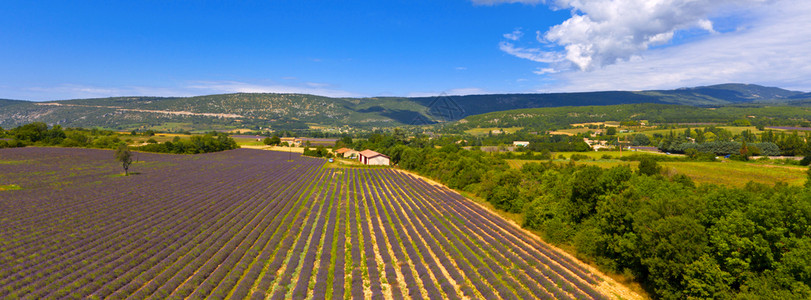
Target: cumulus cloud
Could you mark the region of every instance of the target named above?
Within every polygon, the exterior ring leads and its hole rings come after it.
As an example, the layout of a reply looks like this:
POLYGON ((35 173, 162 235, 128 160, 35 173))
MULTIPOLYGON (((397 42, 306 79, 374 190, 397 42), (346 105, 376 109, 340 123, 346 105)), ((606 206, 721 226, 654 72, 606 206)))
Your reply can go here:
POLYGON ((648 50, 645 54, 638 58, 608 66, 588 72, 569 71, 550 75, 556 85, 544 87, 543 91, 574 91, 663 89, 731 82, 752 83, 805 91, 811 90, 811 60, 808 55, 811 44, 811 2, 803 0, 782 0, 760 7, 750 24, 741 29, 731 32, 717 34, 694 42, 648 50))
POLYGON ((548 46, 556 46, 557 49, 549 50, 539 47, 524 47, 516 54, 506 51, 511 49, 502 46, 502 51, 527 59, 537 61, 534 57, 555 57, 559 63, 566 62, 578 69, 586 71, 629 60, 643 53, 652 47, 669 43, 679 30, 700 29, 710 33, 716 33, 710 17, 719 11, 738 6, 767 2, 767 0, 571 0, 557 0, 552 3, 554 8, 570 10, 573 14, 570 18, 544 32, 537 31, 537 40, 548 46), (526 53, 535 53, 527 57, 526 53))

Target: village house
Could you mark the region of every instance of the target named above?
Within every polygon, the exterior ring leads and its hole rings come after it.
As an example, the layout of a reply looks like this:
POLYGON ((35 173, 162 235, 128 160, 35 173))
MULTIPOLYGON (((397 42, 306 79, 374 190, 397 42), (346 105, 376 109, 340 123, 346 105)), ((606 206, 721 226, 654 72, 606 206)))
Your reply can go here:
POLYGON ((380 153, 368 149, 358 153, 358 158, 361 163, 367 165, 383 165, 388 166, 390 163, 390 157, 380 153))
POLYGON ((345 148, 342 148, 335 150, 335 152, 339 157, 350 158, 354 158, 358 156, 359 152, 353 149, 345 148))
POLYGON ((297 138, 291 137, 283 137, 281 138, 280 139, 281 143, 287 143, 289 147, 290 146, 300 146, 301 142, 301 140, 297 138))
POLYGON ((593 150, 598 151, 599 149, 606 148, 611 148, 611 147, 607 145, 607 141, 603 140, 591 140, 587 138, 583 138, 584 142, 590 146, 593 150))

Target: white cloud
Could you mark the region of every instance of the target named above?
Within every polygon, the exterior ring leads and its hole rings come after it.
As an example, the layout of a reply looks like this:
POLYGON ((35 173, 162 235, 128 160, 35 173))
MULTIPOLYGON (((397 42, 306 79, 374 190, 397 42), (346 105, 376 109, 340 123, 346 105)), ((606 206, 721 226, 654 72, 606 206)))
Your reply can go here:
POLYGON ((557 85, 544 87, 545 90, 563 91, 632 90, 673 88, 732 82, 753 83, 806 91, 811 90, 811 58, 808 54, 811 46, 811 2, 804 0, 783 0, 760 6, 752 23, 734 32, 718 33, 694 42, 649 50, 637 58, 621 62, 588 72, 571 71, 550 75, 557 85))
POLYGON ((518 41, 523 35, 523 33, 521 30, 521 28, 518 28, 513 31, 514 32, 508 33, 503 35, 504 38, 514 41, 518 41))
POLYGON ((549 74, 558 73, 559 71, 553 68, 539 68, 535 71, 532 72, 539 75, 549 74))
MULTIPOLYGON (((548 46, 557 46, 557 50, 538 47, 522 47, 523 51, 511 52, 501 43, 503 51, 522 58, 538 61, 535 57, 555 57, 559 69, 565 68, 566 63, 581 70, 591 70, 629 60, 643 53, 651 47, 669 43, 678 31, 690 29, 701 29, 710 33, 716 33, 710 17, 726 10, 736 11, 736 7, 768 2, 767 0, 577 0, 557 0, 553 2, 554 8, 571 10, 572 17, 544 32, 536 32, 537 40, 548 46), (533 56, 519 55, 533 52, 533 56)), ((488 1, 489 5, 508 1, 488 1)), ((506 35, 507 39, 515 41, 506 35)))
POLYGON ((676 31, 691 28, 702 28, 714 33, 708 15, 727 4, 745 5, 764 1, 762 0, 663 0, 659 1, 639 0, 559 0, 556 2, 559 7, 572 10, 574 14, 571 18, 547 31, 542 38, 546 41, 564 47, 566 59, 573 63, 581 70, 589 70, 627 60, 652 46, 664 44, 670 41, 676 31))
POLYGON ((511 55, 521 58, 526 59, 537 62, 552 63, 560 61, 562 56, 560 54, 552 52, 547 52, 540 49, 534 48, 528 48, 516 47, 513 43, 507 42, 501 42, 499 45, 500 50, 511 55))
POLYGON ((708 32, 713 33, 717 33, 719 32, 715 31, 713 24, 711 21, 704 19, 706 20, 701 20, 697 22, 697 26, 703 29, 708 32))

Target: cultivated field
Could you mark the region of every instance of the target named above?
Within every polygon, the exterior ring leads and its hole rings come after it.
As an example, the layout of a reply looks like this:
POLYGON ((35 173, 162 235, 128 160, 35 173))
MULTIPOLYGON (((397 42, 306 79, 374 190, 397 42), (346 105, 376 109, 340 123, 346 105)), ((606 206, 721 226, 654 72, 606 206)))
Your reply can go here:
POLYGON ((504 133, 514 133, 524 128, 522 127, 508 127, 504 128, 494 127, 489 127, 485 128, 473 128, 465 131, 466 133, 474 135, 486 135, 491 131, 497 132, 493 134, 500 134, 503 133, 498 131, 504 130, 504 133))
MULTIPOLYGON (((779 181, 791 185, 803 185, 807 179, 806 168, 799 166, 782 165, 758 161, 746 162, 726 160, 719 162, 697 162, 689 161, 657 162, 664 168, 664 172, 668 174, 685 174, 698 184, 713 184, 742 187, 751 181, 772 186, 779 181)), ((616 152, 582 152, 591 158, 574 162, 578 165, 590 165, 608 168, 624 165, 630 166, 632 170, 636 170, 639 162, 635 161, 624 161, 617 159, 601 159, 597 155, 608 154, 615 158, 621 156, 616 152)), ((532 162, 548 162, 536 160, 507 160, 508 164, 513 168, 520 169, 524 164, 532 162)), ((564 164, 570 161, 555 160, 556 163, 564 164)), ((628 151, 627 155, 638 154, 640 152, 632 152, 628 151)), ((626 156, 626 151, 621 155, 626 156)))
POLYGON ((139 174, 123 177, 111 151, 61 148, 21 148, 0 150, 0 184, 20 187, 0 192, 0 298, 200 299, 204 298, 313 299, 448 299, 613 298, 618 296, 606 290, 606 283, 583 266, 452 191, 391 169, 324 168, 324 160, 296 156, 289 162, 287 153, 244 149, 200 155, 173 155, 140 153, 130 170, 139 174))

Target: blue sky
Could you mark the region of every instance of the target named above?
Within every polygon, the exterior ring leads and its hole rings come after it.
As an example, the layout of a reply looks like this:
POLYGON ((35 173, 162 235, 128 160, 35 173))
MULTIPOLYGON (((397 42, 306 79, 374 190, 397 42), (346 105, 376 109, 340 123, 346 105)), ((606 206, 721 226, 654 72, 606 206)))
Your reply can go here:
POLYGON ((137 95, 182 96, 236 92, 291 92, 338 96, 412 96, 441 94, 509 93, 670 88, 732 82, 755 83, 811 91, 811 59, 806 54, 811 47, 811 5, 799 0, 718 0, 712 1, 660 0, 653 7, 648 0, 599 0, 347 1, 23 1, 0 1, 0 98, 38 100, 137 95))

